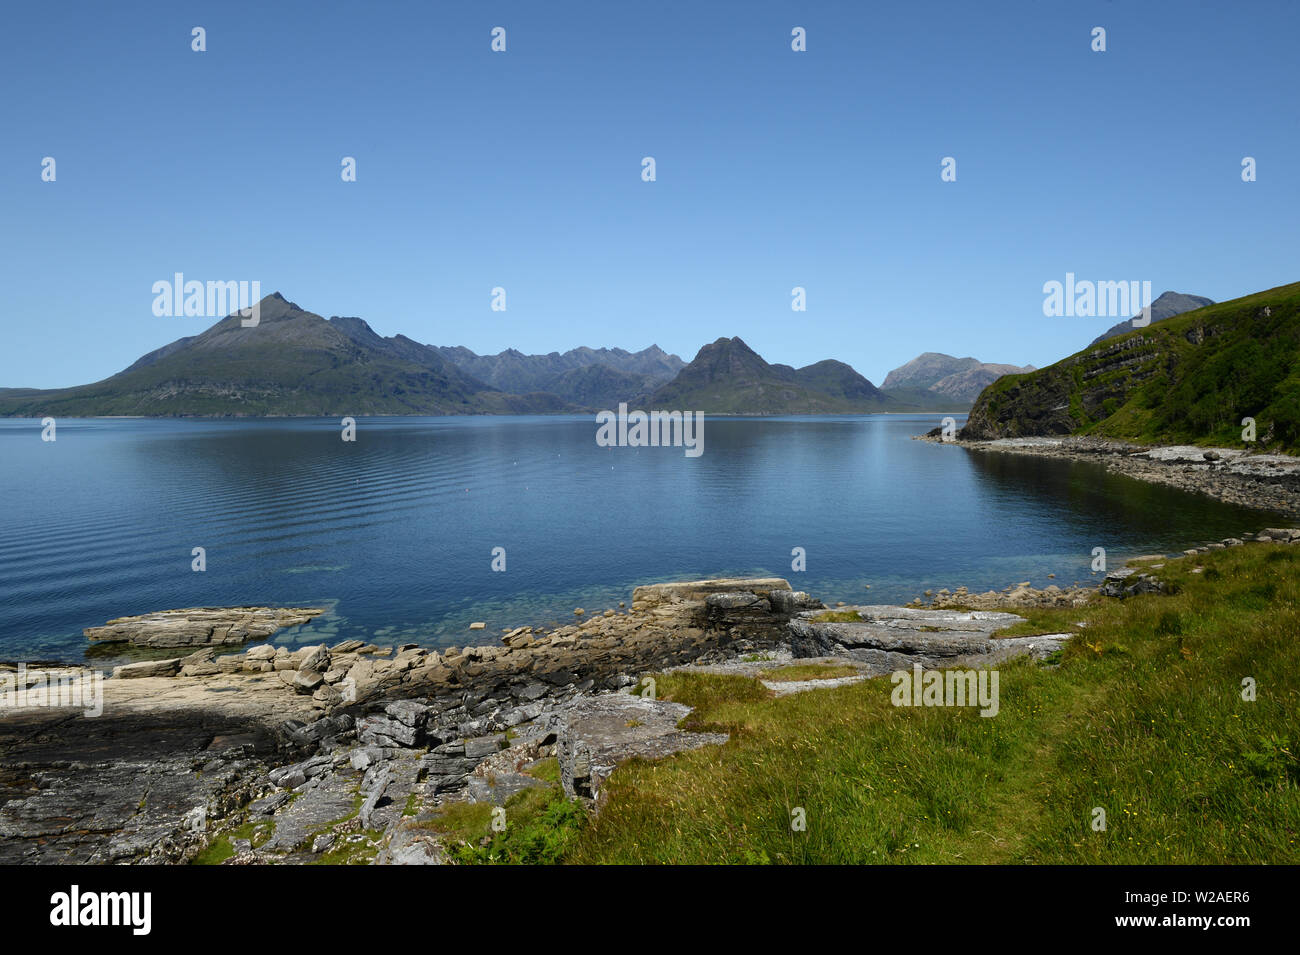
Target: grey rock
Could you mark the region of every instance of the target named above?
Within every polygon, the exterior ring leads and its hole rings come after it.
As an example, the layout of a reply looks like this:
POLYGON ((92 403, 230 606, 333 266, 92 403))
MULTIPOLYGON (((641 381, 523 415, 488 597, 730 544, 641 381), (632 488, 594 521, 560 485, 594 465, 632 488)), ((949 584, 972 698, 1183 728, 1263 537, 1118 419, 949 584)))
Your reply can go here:
POLYGON ((681 704, 619 694, 608 694, 579 699, 565 712, 557 746, 563 787, 570 796, 596 797, 602 783, 619 763, 634 757, 653 759, 685 750, 724 743, 728 738, 727 734, 695 733, 679 730, 678 724, 692 709, 681 704))
POLYGON ((272 815, 282 806, 289 802, 292 797, 288 791, 280 791, 249 803, 248 808, 249 814, 260 815, 272 815))
POLYGON ((306 669, 299 669, 292 679, 292 685, 296 692, 303 694, 311 694, 323 684, 324 680, 323 675, 317 671, 306 669))
POLYGON ((353 769, 360 771, 364 771, 383 759, 384 750, 378 746, 366 745, 354 749, 350 755, 350 764, 353 769))
POLYGON ((396 746, 413 747, 417 745, 422 731, 396 720, 378 716, 363 717, 357 724, 358 740, 363 743, 372 743, 382 746, 396 746))
POLYGON ((367 794, 359 812, 362 827, 366 829, 374 828, 373 817, 392 779, 392 771, 386 765, 379 768, 366 790, 367 794))
POLYGON ((440 865, 446 862, 441 845, 436 837, 427 830, 419 828, 413 820, 400 819, 390 827, 386 844, 376 858, 375 865, 440 865))
POLYGON ((323 644, 306 650, 299 661, 297 667, 301 671, 314 671, 322 674, 330 668, 330 654, 323 644))
POLYGON ((536 701, 549 693, 549 689, 545 684, 539 683, 531 683, 522 688, 517 694, 518 698, 525 701, 536 701))
POLYGON ((465 740, 465 757, 472 759, 480 759, 495 753, 505 745, 505 737, 501 734, 465 740))
POLYGON ((354 814, 355 798, 352 781, 346 775, 330 773, 317 777, 317 785, 303 789, 298 797, 278 814, 274 831, 270 839, 259 848, 261 852, 292 852, 304 846, 309 838, 335 822, 349 817, 354 814))
POLYGON ((824 606, 821 601, 801 591, 781 590, 773 590, 768 595, 768 601, 774 611, 785 614, 791 614, 806 610, 820 609, 824 606))
POLYGON ((159 677, 170 677, 176 675, 181 667, 180 658, 166 660, 146 661, 118 666, 113 669, 112 677, 116 679, 159 677))
POLYGON ((489 803, 500 806, 512 796, 529 788, 544 788, 548 783, 521 772, 493 773, 490 777, 473 775, 468 776, 466 780, 466 789, 469 799, 474 802, 489 803))
POLYGON ((386 714, 398 722, 410 728, 418 728, 424 725, 425 720, 431 711, 431 707, 409 700, 402 700, 388 704, 385 709, 386 714))

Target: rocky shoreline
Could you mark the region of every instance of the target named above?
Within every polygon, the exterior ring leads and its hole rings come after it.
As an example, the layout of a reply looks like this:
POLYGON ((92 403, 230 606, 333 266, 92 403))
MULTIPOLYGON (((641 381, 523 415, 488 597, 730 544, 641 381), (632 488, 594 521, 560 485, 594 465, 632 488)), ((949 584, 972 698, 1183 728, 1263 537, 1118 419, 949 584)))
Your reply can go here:
MULTIPOLYGON (((554 631, 520 627, 502 634, 501 645, 433 650, 412 646, 384 648, 352 641, 293 650, 265 644, 222 656, 208 646, 186 656, 119 667, 102 683, 100 712, 41 702, 16 707, 0 696, 0 863, 184 863, 224 846, 227 864, 369 863, 434 864, 447 861, 447 848, 429 821, 450 802, 498 805, 524 788, 550 785, 537 768, 550 762, 565 796, 599 808, 604 780, 620 762, 726 743, 726 734, 681 729, 688 706, 656 699, 648 674, 677 670, 754 675, 775 695, 833 687, 912 667, 988 667, 1021 655, 1042 659, 1061 649, 1070 633, 1001 638, 993 632, 1021 621, 1016 607, 1077 606, 1081 601, 1161 590, 1154 563, 1113 570, 1098 590, 1017 587, 984 595, 941 591, 930 604, 827 607, 780 578, 716 579, 638 587, 630 609, 610 609, 554 631), (784 681, 772 671, 792 662, 832 664, 826 676, 784 681)), ((0 666, 0 687, 39 686, 56 675, 95 684, 98 674, 82 668, 24 672, 0 666)), ((1270 529, 1251 539, 1300 544, 1300 529, 1270 529)), ((1196 553, 1248 542, 1232 540, 1190 551, 1196 553)))
MULTIPOLYGON (((352 642, 290 650, 265 644, 222 656, 209 646, 183 657, 121 666, 102 685, 102 711, 93 716, 66 706, 33 705, 0 710, 0 863, 176 863, 189 861, 221 839, 229 841, 231 862, 296 863, 319 861, 441 862, 445 852, 426 821, 449 800, 500 804, 518 789, 541 784, 528 768, 554 758, 565 795, 599 804, 602 782, 619 762, 726 742, 724 734, 688 732, 678 726, 688 707, 656 699, 645 675, 681 667, 735 666, 747 657, 770 667, 783 658, 835 658, 864 678, 884 672, 895 657, 928 666, 953 664, 951 634, 960 630, 964 658, 1000 659, 989 650, 1032 652, 1029 648, 988 639, 992 618, 971 628, 972 615, 946 612, 918 625, 915 609, 874 607, 857 627, 817 622, 824 605, 778 578, 709 580, 638 587, 630 609, 611 609, 550 632, 521 627, 504 634, 501 645, 432 650, 412 646, 381 648, 352 642)), ((845 682, 841 679, 781 687, 789 692, 845 682)), ((26 673, 29 686, 46 675, 26 673)))
POLYGON ((1116 473, 1212 497, 1225 502, 1285 515, 1292 520, 1300 517, 1300 458, 1285 455, 1249 453, 1240 449, 1191 446, 1153 446, 1078 436, 1007 438, 989 440, 943 439, 938 428, 916 438, 987 453, 1035 455, 1095 462, 1116 473))

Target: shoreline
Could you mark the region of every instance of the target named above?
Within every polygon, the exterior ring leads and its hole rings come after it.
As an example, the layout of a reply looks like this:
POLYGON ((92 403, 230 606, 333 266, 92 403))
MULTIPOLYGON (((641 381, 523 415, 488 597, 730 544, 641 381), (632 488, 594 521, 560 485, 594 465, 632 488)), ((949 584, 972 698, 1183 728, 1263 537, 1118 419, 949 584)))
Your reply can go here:
POLYGON ((931 432, 913 439, 986 453, 1049 457, 1102 464, 1109 471, 1140 480, 1207 496, 1223 502, 1294 519, 1300 518, 1300 457, 1277 454, 1258 454, 1230 448, 1214 448, 1186 445, 1141 445, 1120 441, 1075 436, 1008 438, 981 440, 954 438, 944 440, 931 432))
MULTIPOLYGON (((428 864, 446 861, 438 841, 424 824, 450 802, 500 803, 512 793, 540 784, 527 767, 550 761, 563 797, 599 806, 603 782, 618 764, 727 742, 727 734, 694 732, 680 725, 690 707, 658 699, 648 675, 744 660, 780 667, 784 648, 800 659, 833 658, 865 679, 911 663, 988 665, 1015 655, 1050 653, 1068 635, 995 641, 992 632, 1015 616, 884 606, 865 607, 861 625, 821 621, 828 607, 779 578, 717 578, 637 587, 626 615, 611 610, 547 632, 521 626, 495 645, 427 651, 409 644, 382 658, 358 641, 288 651, 264 643, 221 657, 209 646, 171 662, 130 665, 103 682, 98 714, 45 703, 0 710, 0 861, 7 863, 186 863, 218 845, 234 863, 338 862, 337 851, 362 852, 369 861, 428 864)), ((805 692, 844 684, 843 673, 834 679, 805 681, 782 689, 805 692)))
MULTIPOLYGON (((382 649, 354 640, 293 650, 261 642, 220 657, 210 645, 171 661, 127 665, 102 682, 101 712, 78 714, 65 705, 0 706, 0 861, 8 863, 163 863, 296 864, 309 863, 442 864, 449 856, 433 822, 449 803, 500 804, 521 790, 543 786, 598 813, 606 777, 627 759, 653 759, 729 741, 728 734, 689 729, 690 706, 657 699, 651 674, 683 672, 751 675, 774 696, 827 690, 909 668, 993 668, 1019 656, 1045 661, 1072 640, 1073 632, 996 634, 1027 622, 1017 609, 1071 607, 1167 590, 1154 572, 1175 556, 1151 555, 1109 572, 1100 587, 1009 587, 1000 592, 940 591, 928 604, 828 606, 779 578, 719 578, 638 586, 625 614, 611 609, 555 629, 516 628, 494 645, 426 650, 410 644, 382 649), (824 677, 766 675, 792 664, 826 668, 824 677)), ((1189 549, 1186 556, 1259 542, 1300 544, 1300 529, 1287 528, 1189 549)))

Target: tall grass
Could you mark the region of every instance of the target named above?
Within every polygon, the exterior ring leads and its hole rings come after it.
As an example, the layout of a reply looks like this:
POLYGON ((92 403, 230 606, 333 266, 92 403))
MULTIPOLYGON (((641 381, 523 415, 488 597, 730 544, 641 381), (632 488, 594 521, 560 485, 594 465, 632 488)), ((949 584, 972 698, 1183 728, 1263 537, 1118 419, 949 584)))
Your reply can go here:
POLYGON ((1001 666, 999 715, 984 719, 975 708, 893 707, 887 678, 775 699, 749 678, 674 674, 658 677, 659 696, 694 705, 690 728, 720 728, 732 734, 731 742, 652 763, 634 761, 619 768, 607 783, 606 805, 565 849, 564 861, 583 863, 1299 863, 1300 803, 1300 545, 1252 545, 1170 562, 1159 572, 1178 592, 1034 614, 1034 625, 1064 631, 1085 624, 1054 666, 1023 661, 1001 666), (1244 679, 1253 678, 1258 696, 1252 703, 1243 699, 1244 679), (1094 829, 1097 808, 1105 811, 1105 831, 1094 829), (791 828, 801 809, 806 830, 791 828))

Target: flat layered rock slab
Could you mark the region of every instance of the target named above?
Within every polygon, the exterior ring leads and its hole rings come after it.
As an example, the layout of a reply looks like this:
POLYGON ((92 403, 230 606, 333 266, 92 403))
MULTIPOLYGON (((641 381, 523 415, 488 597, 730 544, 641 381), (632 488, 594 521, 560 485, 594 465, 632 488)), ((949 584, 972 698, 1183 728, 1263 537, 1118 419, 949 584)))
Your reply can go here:
POLYGON ((989 642, 989 650, 974 657, 962 658, 954 661, 954 665, 967 665, 988 666, 1024 656, 1037 660, 1045 659, 1063 648, 1073 635, 1068 633, 1057 633, 1022 637, 994 639, 989 642))
POLYGON ((868 674, 861 675, 801 681, 759 681, 765 687, 773 692, 775 696, 780 697, 815 690, 832 688, 850 685, 864 681, 870 678, 868 674))
POLYGON ((974 659, 988 660, 991 652, 1001 643, 1003 650, 1012 650, 1018 645, 991 638, 994 631, 1022 622, 1023 618, 1014 614, 994 611, 965 611, 903 607, 887 605, 869 605, 836 609, 836 615, 856 614, 861 619, 854 621, 823 620, 827 612, 806 612, 792 618, 787 628, 796 657, 846 656, 869 667, 877 675, 920 663, 924 666, 950 666, 974 659))
POLYGON ((580 700, 567 712, 563 728, 559 731, 558 752, 563 786, 567 794, 595 798, 603 782, 618 764, 632 758, 656 759, 709 745, 720 745, 730 739, 727 734, 690 732, 679 729, 678 724, 692 709, 684 705, 623 694, 609 694, 580 700))
POLYGON ((702 603, 711 595, 725 593, 738 593, 747 592, 764 598, 770 591, 791 591, 791 585, 783 578, 715 578, 692 581, 655 584, 636 587, 633 592, 633 610, 647 610, 665 603, 702 603))
POLYGON ((852 657, 876 664, 889 663, 879 654, 921 654, 934 657, 955 657, 985 650, 993 631, 1021 622, 1023 618, 1013 614, 988 611, 962 611, 871 605, 837 609, 836 614, 856 613, 860 619, 856 621, 819 620, 826 612, 806 612, 790 620, 789 629, 798 652, 807 655, 846 653, 852 657), (878 651, 864 656, 855 652, 860 650, 878 651))
POLYGON ((84 635, 94 643, 127 643, 133 646, 155 649, 234 645, 269 637, 282 629, 307 623, 326 611, 317 608, 227 607, 223 608, 202 607, 162 611, 141 615, 117 618, 100 627, 85 628, 84 635))
POLYGON ((901 629, 931 628, 948 631, 991 633, 999 629, 1021 622, 1022 618, 1014 614, 991 611, 964 611, 918 608, 889 605, 867 605, 837 608, 837 611, 856 611, 864 621, 879 626, 901 629))
POLYGON ((163 709, 141 712, 106 707, 100 718, 54 709, 10 711, 0 723, 0 863, 108 863, 144 859, 175 835, 179 820, 195 808, 217 804, 244 773, 257 773, 253 761, 270 757, 278 750, 274 735, 258 722, 208 709, 163 709), (218 758, 228 750, 231 759, 218 758))
POLYGON ((272 837, 260 847, 259 852, 291 852, 310 848, 309 837, 357 813, 357 781, 341 774, 327 774, 319 777, 319 782, 301 792, 294 801, 274 817, 274 831, 272 837))
POLYGON ((549 784, 544 781, 523 773, 515 772, 505 772, 484 776, 470 775, 467 779, 466 793, 470 802, 489 803, 495 806, 502 806, 511 796, 530 788, 546 788, 549 784))
POLYGON ((376 857, 374 865, 443 865, 446 861, 445 852, 437 834, 420 827, 414 818, 402 818, 390 828, 387 842, 376 857))
MULTIPOLYGON (((762 671, 788 665, 795 661, 795 657, 787 647, 779 647, 758 655, 762 659, 750 660, 739 657, 724 661, 709 663, 690 663, 668 668, 665 672, 677 672, 755 677, 762 671)), ((800 658, 798 663, 841 663, 845 662, 842 658, 827 657, 823 658, 800 658)))

